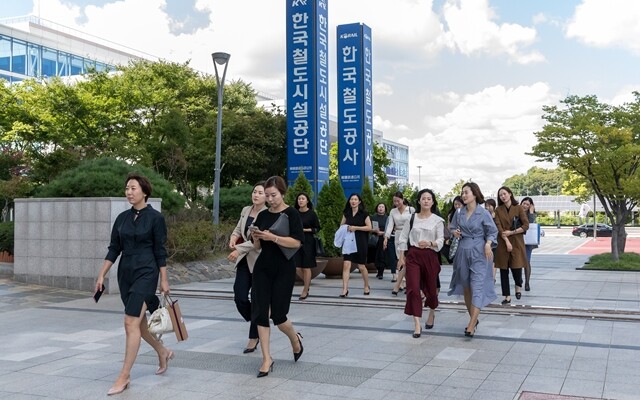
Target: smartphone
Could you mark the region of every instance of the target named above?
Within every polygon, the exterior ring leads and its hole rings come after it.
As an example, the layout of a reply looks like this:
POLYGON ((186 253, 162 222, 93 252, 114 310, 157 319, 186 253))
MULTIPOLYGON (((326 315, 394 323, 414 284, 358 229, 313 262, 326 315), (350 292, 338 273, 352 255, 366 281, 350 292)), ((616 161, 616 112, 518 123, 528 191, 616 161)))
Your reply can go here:
POLYGON ((248 228, 248 229, 250 233, 255 233, 253 232, 259 231, 259 228, 253 225, 250 225, 248 228))
POLYGON ((103 283, 101 290, 100 290, 96 292, 95 293, 93 297, 95 302, 97 303, 99 300, 101 296, 105 290, 105 287, 103 283))

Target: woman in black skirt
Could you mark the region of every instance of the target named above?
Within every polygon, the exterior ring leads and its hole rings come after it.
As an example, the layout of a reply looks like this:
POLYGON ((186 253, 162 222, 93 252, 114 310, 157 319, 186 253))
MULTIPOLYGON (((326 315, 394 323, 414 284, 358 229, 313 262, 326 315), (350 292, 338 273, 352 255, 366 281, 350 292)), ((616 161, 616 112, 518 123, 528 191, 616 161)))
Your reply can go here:
POLYGON ((372 224, 363 202, 359 194, 354 193, 350 195, 345 205, 341 225, 348 225, 347 231, 355 233, 357 252, 343 255, 343 271, 342 275, 343 283, 343 291, 340 297, 347 297, 349 292, 349 280, 351 269, 351 264, 355 263, 359 269, 364 281, 364 295, 370 295, 370 289, 368 275, 368 271, 366 267, 368 244, 368 234, 371 230, 372 224))
POLYGON ((309 289, 311 278, 311 269, 316 267, 316 256, 315 235, 320 229, 320 225, 318 217, 313 209, 313 205, 306 193, 300 193, 297 197, 295 207, 300 214, 302 222, 304 234, 304 241, 302 249, 296 254, 296 265, 298 272, 302 273, 304 287, 298 300, 305 300, 309 295, 309 289))

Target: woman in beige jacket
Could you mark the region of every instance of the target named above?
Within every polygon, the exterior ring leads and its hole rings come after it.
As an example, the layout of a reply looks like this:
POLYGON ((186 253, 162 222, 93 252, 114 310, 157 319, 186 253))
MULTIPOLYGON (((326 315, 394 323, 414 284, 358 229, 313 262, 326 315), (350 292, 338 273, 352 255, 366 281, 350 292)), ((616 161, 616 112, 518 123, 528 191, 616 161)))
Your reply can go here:
MULTIPOLYGON (((246 321, 251 321, 251 300, 248 296, 252 286, 252 274, 254 265, 259 253, 255 248, 253 244, 248 238, 249 235, 248 228, 253 222, 259 213, 267 208, 265 204, 266 199, 264 191, 264 182, 260 182, 253 186, 252 199, 253 205, 244 207, 241 213, 241 216, 230 238, 229 247, 233 251, 229 254, 228 259, 236 263, 236 275, 234 285, 234 301, 239 312, 246 321)), ((242 353, 250 353, 256 350, 259 342, 257 326, 251 322, 249 333, 249 342, 242 353)))
POLYGON ((509 271, 510 269, 515 283, 516 299, 521 299, 522 281, 522 272, 527 264, 527 260, 524 239, 524 233, 528 230, 529 224, 528 218, 524 210, 515 199, 511 190, 507 187, 503 186, 498 191, 498 206, 495 211, 495 222, 499 233, 498 246, 496 250, 495 263, 495 267, 500 269, 500 273, 502 293, 505 297, 501 304, 506 305, 511 302, 509 278, 509 271))

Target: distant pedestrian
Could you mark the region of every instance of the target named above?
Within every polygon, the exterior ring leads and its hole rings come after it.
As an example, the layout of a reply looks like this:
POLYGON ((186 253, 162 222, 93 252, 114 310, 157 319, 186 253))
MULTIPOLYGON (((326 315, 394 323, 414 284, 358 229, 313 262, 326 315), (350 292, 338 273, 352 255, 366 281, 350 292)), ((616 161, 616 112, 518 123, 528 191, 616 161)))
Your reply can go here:
POLYGON ((369 245, 370 251, 374 252, 373 260, 376 266, 377 272, 376 278, 383 279, 384 271, 387 266, 387 253, 384 247, 384 234, 386 225, 388 218, 386 205, 383 203, 378 203, 375 209, 376 213, 370 216, 372 223, 372 230, 370 233, 370 243, 375 243, 375 247, 369 245))
MULTIPOLYGON (((520 204, 524 210, 528 217, 529 224, 536 222, 537 215, 535 211, 535 206, 533 201, 531 197, 526 197, 522 199, 520 204)), ((525 268, 525 291, 530 291, 531 262, 532 253, 533 249, 538 248, 538 245, 525 245, 527 260, 527 264, 525 268)))
POLYGON ((396 242, 397 235, 399 234, 411 216, 415 211, 404 198, 403 192, 397 191, 393 196, 393 202, 394 208, 390 211, 385 233, 384 247, 390 250, 390 255, 392 278, 393 285, 392 293, 395 297, 403 287, 402 285, 405 274, 404 271, 404 266, 398 266, 399 252, 396 242), (396 270, 398 274, 396 277, 396 270))
POLYGON ((321 228, 319 220, 317 215, 313 209, 313 205, 309 197, 306 193, 298 194, 295 206, 299 213, 302 221, 304 234, 304 242, 302 247, 296 256, 296 263, 297 271, 303 276, 303 289, 298 300, 305 300, 309 295, 309 290, 312 272, 312 268, 317 267, 316 258, 316 250, 315 235, 321 228))
POLYGON ((527 264, 526 254, 524 240, 524 233, 528 230, 529 224, 529 220, 524 210, 515 199, 511 190, 508 187, 504 186, 498 190, 498 205, 496 212, 495 222, 501 239, 498 242, 495 264, 500 271, 502 294, 504 296, 503 305, 511 303, 509 276, 509 270, 513 277, 515 285, 515 294, 517 299, 521 298, 521 292, 523 284, 522 276, 522 272, 527 264))
POLYGON ((169 288, 166 263, 167 255, 165 244, 167 236, 166 223, 161 213, 146 203, 152 192, 152 185, 146 177, 131 172, 126 179, 125 192, 128 202, 132 205, 130 209, 119 214, 114 223, 111 234, 111 239, 106 256, 96 282, 95 291, 101 290, 105 278, 113 264, 120 257, 118 272, 118 283, 121 299, 125 307, 124 325, 126 336, 125 356, 121 371, 107 394, 112 395, 121 393, 129 387, 131 376, 131 371, 139 350, 142 338, 158 353, 159 365, 156 374, 161 375, 167 370, 169 361, 175 354, 167 348, 148 331, 146 311, 153 313, 159 306, 159 300, 156 294, 159 277, 161 294, 169 294, 169 288))
POLYGON ((452 218, 451 227, 453 235, 460 239, 454 261, 449 295, 463 295, 470 318, 464 336, 473 337, 479 322, 478 318, 481 309, 497 298, 494 289, 491 270, 493 254, 490 246, 495 242, 498 232, 495 224, 488 211, 479 205, 484 203, 484 197, 477 184, 473 182, 468 182, 463 185, 461 196, 465 206, 457 210, 452 218))

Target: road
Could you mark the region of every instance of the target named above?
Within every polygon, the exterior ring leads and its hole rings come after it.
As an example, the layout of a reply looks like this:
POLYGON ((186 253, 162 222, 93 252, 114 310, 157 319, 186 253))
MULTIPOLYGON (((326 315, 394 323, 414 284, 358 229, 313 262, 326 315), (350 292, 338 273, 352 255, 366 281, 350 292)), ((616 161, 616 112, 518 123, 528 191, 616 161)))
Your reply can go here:
MULTIPOLYGON (((609 244, 611 238, 598 238, 596 242, 591 238, 580 238, 571 234, 572 228, 568 227, 557 228, 552 226, 546 226, 542 227, 546 235, 541 239, 541 246, 534 251, 539 254, 597 254, 610 251, 609 244)), ((627 251, 631 251, 640 252, 640 227, 631 227, 627 229, 628 238, 627 243, 627 251)))

